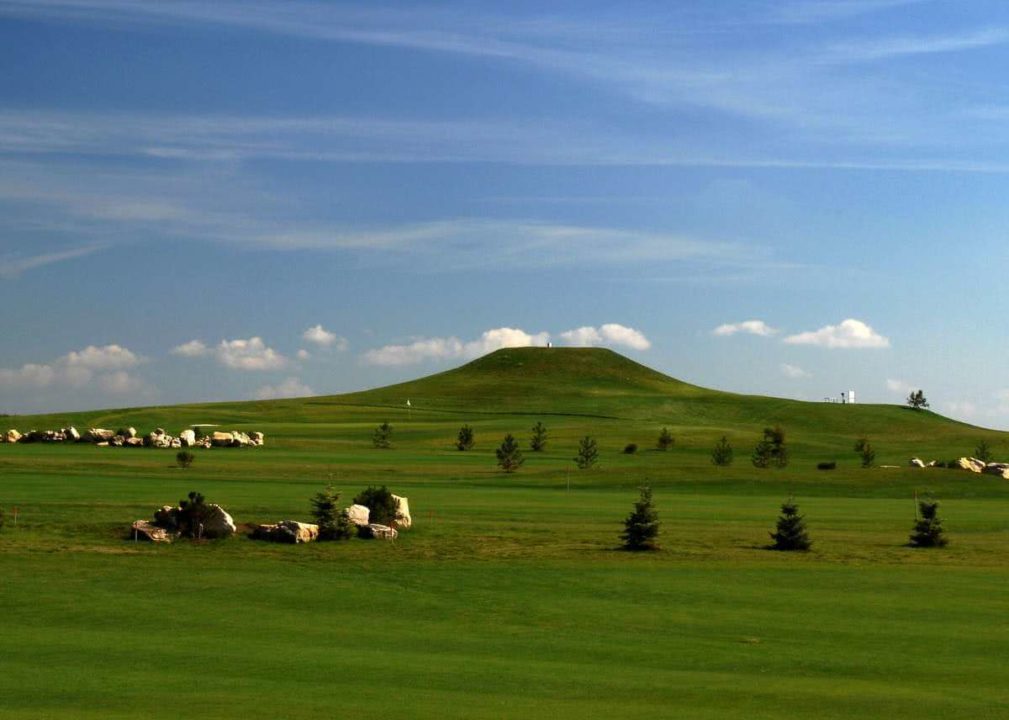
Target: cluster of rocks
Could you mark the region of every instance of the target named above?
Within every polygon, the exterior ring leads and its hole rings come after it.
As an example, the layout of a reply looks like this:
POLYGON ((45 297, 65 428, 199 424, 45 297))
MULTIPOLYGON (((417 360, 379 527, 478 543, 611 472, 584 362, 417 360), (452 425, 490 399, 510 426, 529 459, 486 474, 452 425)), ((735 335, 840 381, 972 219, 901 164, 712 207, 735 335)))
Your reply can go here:
POLYGON ((264 445, 264 433, 256 432, 245 433, 241 431, 221 432, 216 431, 199 437, 194 429, 183 430, 176 436, 169 435, 163 428, 157 428, 146 435, 140 436, 134 427, 124 428, 117 431, 101 428, 91 428, 82 433, 72 426, 56 430, 32 430, 24 434, 15 429, 10 430, 0 436, 0 443, 88 443, 103 447, 149 447, 153 448, 224 447, 256 447, 264 445))
MULTIPOLYGON (((369 539, 394 540, 398 538, 399 529, 409 529, 412 524, 408 498, 392 495, 397 504, 396 518, 392 526, 370 522, 370 509, 365 505, 354 504, 343 511, 351 523, 358 527, 358 537, 369 539)), ((252 530, 251 537, 257 540, 294 544, 300 544, 316 541, 319 537, 319 525, 290 520, 284 520, 277 523, 256 525, 252 530)))
POLYGON ((940 467, 965 470, 969 472, 996 475, 1009 480, 1009 463, 986 462, 972 457, 961 457, 956 460, 944 463, 933 460, 927 463, 916 457, 909 461, 910 466, 919 468, 940 467))
MULTIPOLYGON (((180 518, 184 510, 179 506, 166 506, 154 512, 153 521, 143 520, 136 520, 131 527, 132 539, 160 543, 169 543, 180 536, 180 518)), ((227 538, 238 531, 231 515, 217 504, 208 504, 202 522, 196 533, 200 538, 213 539, 227 538)))
MULTIPOLYGON (((412 525, 408 499, 393 495, 397 503, 397 513, 393 526, 370 522, 370 508, 355 503, 343 511, 349 520, 358 527, 358 536, 367 539, 394 540, 398 538, 399 529, 409 529, 412 525)), ((164 506, 154 513, 153 520, 136 520, 131 527, 131 539, 168 544, 180 536, 180 514, 185 511, 179 506, 164 506)), ((319 525, 290 520, 284 520, 277 523, 255 525, 251 532, 252 539, 291 544, 302 544, 316 541, 319 537, 319 525)), ((230 514, 217 504, 209 504, 199 533, 200 537, 210 539, 226 538, 234 534, 238 530, 230 514)))

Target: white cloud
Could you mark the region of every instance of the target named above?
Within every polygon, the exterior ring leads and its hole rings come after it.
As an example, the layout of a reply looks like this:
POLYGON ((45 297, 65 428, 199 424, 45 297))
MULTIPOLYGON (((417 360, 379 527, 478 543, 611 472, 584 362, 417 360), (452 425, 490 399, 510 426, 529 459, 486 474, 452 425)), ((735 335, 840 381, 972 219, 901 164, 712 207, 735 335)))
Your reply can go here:
POLYGON ((390 345, 367 351, 361 358, 368 365, 395 366, 415 364, 428 360, 463 359, 472 359, 503 348, 534 346, 545 346, 549 341, 550 335, 545 332, 530 334, 520 329, 506 327, 489 330, 483 333, 479 339, 468 342, 464 342, 455 337, 435 338, 422 338, 408 344, 390 345))
POLYGON ((730 336, 739 333, 743 333, 761 336, 770 336, 780 332, 776 329, 771 327, 761 320, 748 320, 737 323, 731 323, 723 324, 715 328, 712 333, 717 336, 730 336))
POLYGON ((809 331, 789 336, 784 339, 784 343, 796 345, 811 345, 833 349, 838 348, 847 349, 886 348, 890 346, 889 339, 879 334, 869 325, 859 320, 850 318, 843 321, 838 325, 827 325, 815 331, 809 331))
POLYGON ((906 395, 919 388, 901 379, 887 379, 886 384, 887 390, 891 392, 906 395))
POLYGON ((289 361, 284 356, 266 345, 260 337, 253 337, 248 339, 223 340, 212 349, 200 340, 193 340, 178 346, 171 351, 174 355, 192 358, 211 356, 219 363, 228 368, 246 371, 265 371, 283 369, 289 361))
POLYGON ((943 405, 951 417, 966 419, 972 419, 976 417, 978 413, 978 406, 973 402, 965 399, 961 401, 949 401, 943 405))
POLYGON ((789 378, 794 379, 808 378, 812 375, 802 368, 788 363, 783 363, 779 366, 783 375, 789 378))
POLYGON ((31 388, 36 389, 64 386, 79 388, 93 383, 108 393, 127 393, 142 389, 142 381, 127 371, 143 362, 141 358, 127 348, 114 344, 104 346, 90 346, 78 351, 73 351, 47 364, 28 363, 18 368, 0 368, 0 386, 15 389, 31 388))
POLYGON ((307 360, 311 358, 311 353, 305 349, 298 349, 296 357, 300 360, 307 360))
POLYGON ((205 344, 199 340, 193 340, 176 347, 171 351, 172 354, 187 357, 200 357, 208 354, 209 350, 205 344))
POLYGON ((311 387, 305 384, 295 377, 290 377, 275 386, 267 385, 260 387, 255 396, 257 400, 262 400, 301 397, 307 397, 315 394, 311 387))
POLYGON ((0 256, 0 278, 9 279, 17 276, 26 271, 52 264, 83 257, 90 255, 106 248, 105 244, 93 244, 80 247, 48 252, 30 256, 7 254, 0 256))
POLYGON ((229 368, 247 371, 262 371, 282 369, 288 363, 286 358, 271 348, 267 347, 261 338, 257 337, 246 339, 222 340, 215 350, 215 355, 219 363, 229 368))
POLYGON ((564 332, 560 334, 561 339, 569 345, 580 347, 589 347, 603 345, 625 346, 637 350, 648 350, 651 346, 651 342, 638 330, 615 323, 607 323, 598 328, 586 326, 564 332))
POLYGON ((334 333, 326 330, 320 324, 306 330, 301 337, 306 341, 322 347, 334 347, 339 351, 345 351, 348 346, 346 339, 341 337, 334 333))

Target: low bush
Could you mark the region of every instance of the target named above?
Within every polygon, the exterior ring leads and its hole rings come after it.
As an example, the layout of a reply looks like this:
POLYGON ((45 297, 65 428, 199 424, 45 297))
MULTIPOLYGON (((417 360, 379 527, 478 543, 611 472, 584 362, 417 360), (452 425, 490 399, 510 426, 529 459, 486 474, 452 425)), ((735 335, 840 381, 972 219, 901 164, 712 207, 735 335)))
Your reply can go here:
POLYGON ((624 448, 623 453, 626 454, 631 455, 636 453, 638 449, 638 445, 635 443, 628 443, 624 448))
POLYGON ((368 507, 370 511, 370 522, 385 525, 391 525, 395 522, 398 506, 397 501, 393 498, 393 494, 384 485, 380 487, 370 486, 355 497, 353 503, 368 507))
POLYGON ((836 461, 831 461, 829 462, 821 462, 817 464, 817 469, 826 471, 828 470, 832 470, 836 469, 836 461))
POLYGON ((184 450, 176 453, 176 462, 179 467, 184 469, 190 467, 195 459, 194 453, 184 450))

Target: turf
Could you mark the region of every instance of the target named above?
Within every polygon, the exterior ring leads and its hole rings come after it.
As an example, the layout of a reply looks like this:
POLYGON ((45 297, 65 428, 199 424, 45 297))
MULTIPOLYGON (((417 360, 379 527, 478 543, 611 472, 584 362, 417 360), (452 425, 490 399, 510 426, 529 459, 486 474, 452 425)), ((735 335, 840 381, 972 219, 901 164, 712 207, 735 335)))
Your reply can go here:
POLYGON ((1000 718, 1009 716, 1009 673, 1006 669, 1009 527, 1009 481, 955 471, 905 468, 909 456, 944 459, 969 454, 979 440, 1009 451, 1008 436, 898 407, 825 405, 721 393, 678 382, 606 350, 504 350, 456 370, 398 386, 331 398, 140 409, 8 419, 14 427, 162 425, 171 432, 204 421, 268 433, 264 449, 199 451, 192 469, 178 469, 169 451, 30 445, 0 446, 0 504, 9 514, 0 536, 0 717, 60 718, 300 716, 403 718, 622 717, 761 718, 1000 718), (197 488, 244 523, 307 517, 309 496, 329 483, 349 497, 369 484, 384 484, 409 497, 417 525, 392 544, 357 541, 290 547, 245 540, 154 547, 127 540, 128 522, 197 488), (617 549, 619 527, 643 481, 652 485, 663 525, 660 552, 630 555, 617 549), (794 494, 815 540, 810 553, 786 554, 765 549, 780 502, 794 494), (914 515, 913 496, 928 492, 939 498, 952 544, 938 551, 905 547, 914 515), (524 441, 537 419, 549 427, 550 444, 511 476, 497 471, 492 451, 507 431, 524 441), (747 460, 763 426, 784 426, 794 457, 786 469, 756 470, 747 460), (599 438, 601 466, 579 472, 572 461, 579 436, 599 438), (865 434, 891 469, 861 469, 851 446, 865 434), (736 448, 735 464, 713 468, 707 454, 723 434, 736 448), (395 427, 392 450, 371 448, 371 430, 386 419, 395 427), (451 443, 464 421, 476 430, 476 449, 459 453, 451 443), (669 453, 651 449, 663 425, 677 438, 669 453), (822 460, 837 460, 837 471, 816 471, 822 460), (635 456, 620 452, 628 441, 642 446, 635 456))

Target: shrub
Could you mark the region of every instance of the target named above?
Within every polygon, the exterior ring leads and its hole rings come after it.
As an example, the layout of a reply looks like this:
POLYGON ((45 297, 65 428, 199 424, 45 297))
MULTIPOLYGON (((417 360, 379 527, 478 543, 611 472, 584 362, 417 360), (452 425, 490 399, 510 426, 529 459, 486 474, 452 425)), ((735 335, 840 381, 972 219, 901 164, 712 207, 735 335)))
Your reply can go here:
POLYGON ((976 447, 974 451, 973 457, 986 463, 993 462, 994 456, 990 447, 986 441, 982 439, 976 447))
POLYGON ((312 507, 312 515, 319 527, 319 540, 343 540, 351 538, 357 529, 345 513, 341 511, 338 504, 340 495, 334 491, 331 485, 324 490, 319 492, 310 500, 312 507))
POLYGON ((374 430, 372 441, 373 439, 373 444, 376 448, 385 449, 391 448, 391 439, 393 430, 391 425, 388 422, 384 422, 374 430))
POLYGON ((460 428, 457 437, 456 446, 458 450, 463 451, 469 450, 473 447, 475 442, 473 429, 469 425, 465 425, 460 428))
POLYGON ((579 447, 577 455, 574 459, 579 469, 590 469, 598 462, 598 447, 596 441, 590 436, 584 436, 579 442, 579 447))
POLYGON ((504 438, 501 445, 495 452, 497 459, 497 464, 507 473, 515 472, 524 462, 524 458, 513 435, 509 433, 504 438))
POLYGON ((657 449, 664 451, 668 451, 673 445, 675 441, 668 429, 669 428, 663 427, 657 439, 657 449))
POLYGON ((924 395, 923 390, 919 389, 910 393, 905 403, 914 410, 925 409, 929 408, 929 403, 924 395))
POLYGON ((195 458, 194 453, 184 450, 176 453, 176 462, 179 467, 185 469, 191 466, 195 458))
POLYGON ((938 502, 930 499, 923 499, 918 502, 915 525, 910 538, 910 546, 919 548, 934 547, 941 547, 946 545, 948 541, 945 537, 941 519, 938 516, 938 502))
POLYGON ((854 448, 855 452, 859 453, 861 457, 861 466, 864 468, 870 468, 874 464, 876 455, 875 451, 872 447, 867 438, 862 437, 856 442, 854 448))
POLYGON ((639 499, 634 505, 634 509, 624 521, 624 530, 620 536, 623 540, 625 549, 635 551, 656 549, 655 540, 659 533, 660 525, 657 514, 652 505, 652 492, 649 486, 641 486, 639 490, 639 499))
POLYGON ((726 436, 722 436, 720 440, 714 447, 711 454, 711 460, 714 465, 719 466, 728 466, 732 464, 734 457, 734 453, 732 448, 728 441, 726 436))
POLYGON ((785 433, 779 426, 774 428, 765 428, 763 432, 763 439, 759 441, 752 454, 752 462, 755 467, 766 468, 773 466, 782 468, 788 465, 788 452, 785 442, 785 433))
POLYGON ((804 517, 798 514, 798 507, 791 498, 781 506, 781 514, 777 521, 776 531, 770 535, 773 541, 772 549, 787 551, 804 551, 809 549, 812 543, 806 530, 804 517))
POLYGON ((535 452, 540 452, 545 449, 547 442, 547 431, 544 425, 538 421, 533 427, 530 442, 531 449, 535 452))
POLYGON ((370 522, 386 525, 391 525, 395 522, 398 505, 391 492, 384 486, 380 487, 370 486, 355 497, 353 503, 368 507, 370 511, 370 522))
POLYGON ((836 461, 831 461, 827 462, 821 462, 817 464, 817 469, 825 471, 832 470, 836 469, 836 461))
POLYGON ((628 443, 624 448, 623 453, 630 455, 635 454, 638 450, 638 445, 635 443, 628 443))
POLYGON ((202 534, 202 526, 209 513, 209 507, 203 495, 195 490, 188 494, 188 499, 181 500, 175 515, 175 521, 180 534, 193 538, 198 537, 202 534))

